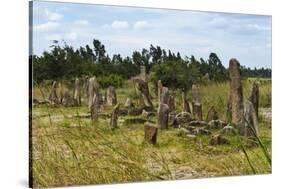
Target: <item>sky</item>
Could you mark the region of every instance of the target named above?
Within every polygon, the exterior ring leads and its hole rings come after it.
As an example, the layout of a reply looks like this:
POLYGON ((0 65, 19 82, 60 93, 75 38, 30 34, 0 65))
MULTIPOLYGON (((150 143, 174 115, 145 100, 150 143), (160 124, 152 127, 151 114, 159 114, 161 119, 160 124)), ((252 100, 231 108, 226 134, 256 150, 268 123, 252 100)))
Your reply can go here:
POLYGON ((180 52, 182 57, 194 55, 197 59, 202 58, 206 60, 211 52, 215 52, 222 61, 223 65, 227 67, 229 59, 233 58, 237 58, 241 64, 251 68, 258 67, 271 68, 271 16, 226 13, 208 12, 178 10, 160 9, 129 7, 108 6, 87 4, 63 3, 54 2, 34 1, 33 8, 33 53, 40 56, 45 51, 50 51, 50 45, 52 45, 52 40, 64 41, 75 48, 88 44, 93 48, 93 39, 99 39, 105 46, 106 50, 111 58, 114 54, 119 54, 123 57, 132 55, 133 51, 140 51, 144 48, 149 49, 150 44, 175 52, 180 52))

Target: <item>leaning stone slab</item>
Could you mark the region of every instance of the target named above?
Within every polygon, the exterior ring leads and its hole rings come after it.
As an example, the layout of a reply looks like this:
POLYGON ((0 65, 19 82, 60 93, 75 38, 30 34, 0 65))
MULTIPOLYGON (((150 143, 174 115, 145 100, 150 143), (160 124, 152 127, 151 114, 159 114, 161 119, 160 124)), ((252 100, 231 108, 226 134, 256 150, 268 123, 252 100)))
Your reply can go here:
POLYGON ((156 125, 152 123, 148 122, 145 122, 144 125, 145 141, 151 144, 156 144, 157 140, 157 131, 158 129, 156 125))
POLYGON ((111 118, 110 122, 112 129, 118 128, 117 127, 118 117, 118 113, 120 105, 121 104, 117 104, 113 109, 112 113, 111 114, 111 118))
POLYGON ((55 81, 53 81, 50 94, 49 97, 50 98, 48 98, 52 105, 53 104, 58 104, 59 102, 58 96, 57 93, 57 82, 55 81))

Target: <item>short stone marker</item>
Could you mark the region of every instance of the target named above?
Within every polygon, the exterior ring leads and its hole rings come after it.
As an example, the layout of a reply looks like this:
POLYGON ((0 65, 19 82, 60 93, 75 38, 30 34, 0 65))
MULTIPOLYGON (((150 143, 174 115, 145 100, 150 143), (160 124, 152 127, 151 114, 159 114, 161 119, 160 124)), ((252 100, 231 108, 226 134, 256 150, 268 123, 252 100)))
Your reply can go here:
POLYGON ((106 93, 107 97, 106 98, 106 104, 110 106, 116 105, 117 103, 117 97, 115 89, 113 86, 109 86, 106 93))
POLYGON ((145 141, 151 144, 156 144, 157 140, 157 131, 158 129, 156 125, 152 123, 148 122, 145 122, 144 125, 145 141))

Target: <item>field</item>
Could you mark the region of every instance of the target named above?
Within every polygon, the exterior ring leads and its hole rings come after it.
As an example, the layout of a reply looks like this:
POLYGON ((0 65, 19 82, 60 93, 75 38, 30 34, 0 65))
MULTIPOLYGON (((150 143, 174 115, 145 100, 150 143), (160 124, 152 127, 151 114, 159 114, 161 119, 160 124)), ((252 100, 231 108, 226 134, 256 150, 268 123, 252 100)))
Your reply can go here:
MULTIPOLYGON (((260 143, 255 140, 237 135, 233 136, 225 136, 231 144, 219 145, 209 145, 210 136, 200 135, 193 138, 180 135, 178 128, 170 127, 166 130, 158 130, 157 145, 152 145, 144 142, 144 123, 131 123, 125 120, 136 118, 143 118, 142 115, 136 116, 118 116, 118 129, 112 130, 110 124, 110 119, 106 115, 100 116, 97 122, 92 123, 85 103, 80 107, 54 107, 46 104, 34 106, 32 110, 31 128, 32 154, 32 181, 34 187, 44 187, 70 185, 99 184, 179 179, 258 174, 266 174, 271 173, 271 80, 259 80, 260 85, 259 138, 260 143)), ((220 120, 226 120, 226 106, 229 89, 229 82, 211 83, 200 86, 204 119, 210 106, 214 106, 218 112, 220 120)), ((122 87, 116 90, 118 102, 123 105, 128 96, 137 104, 138 98, 132 82, 128 80, 122 87)), ((50 85, 34 86, 33 93, 34 98, 41 100, 48 98, 50 90, 50 85)), ((176 98, 176 107, 178 113, 182 110, 180 91, 170 91, 176 98)), ((252 79, 243 81, 244 98, 248 97, 252 79)), ((157 107, 157 97, 152 86, 150 86, 150 93, 152 97, 154 106, 157 107)), ((111 113, 113 106, 103 106, 99 112, 111 113)), ((148 119, 156 122, 155 115, 148 119)), ((219 133, 219 130, 211 130, 212 134, 219 133)))

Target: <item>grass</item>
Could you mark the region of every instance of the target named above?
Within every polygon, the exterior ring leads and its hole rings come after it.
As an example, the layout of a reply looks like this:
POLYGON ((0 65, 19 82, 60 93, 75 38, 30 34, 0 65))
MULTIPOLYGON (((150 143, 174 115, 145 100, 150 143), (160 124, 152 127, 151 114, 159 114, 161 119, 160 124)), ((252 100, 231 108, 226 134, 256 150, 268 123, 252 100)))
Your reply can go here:
MULTIPOLYGON (((74 185, 116 183, 176 179, 199 178, 205 177, 226 176, 271 173, 271 166, 268 162, 268 157, 264 155, 264 149, 271 157, 271 123, 264 119, 260 118, 259 129, 259 138, 263 148, 258 143, 246 138, 238 136, 226 136, 230 141, 230 145, 209 146, 209 136, 199 136, 194 139, 177 136, 178 130, 171 127, 167 130, 160 130, 157 137, 157 144, 153 146, 145 143, 144 138, 143 124, 124 125, 124 120, 129 117, 120 116, 118 122, 118 129, 112 131, 108 119, 100 118, 98 122, 92 123, 89 118, 79 118, 74 115, 87 113, 88 109, 85 105, 81 107, 53 107, 45 105, 41 105, 32 109, 32 183, 34 187, 68 186, 74 185)), ((226 82, 218 84, 213 83, 205 86, 200 86, 203 105, 203 116, 211 105, 215 106, 221 118, 224 119, 229 86, 226 82)), ((260 108, 271 108, 271 84, 269 80, 260 84, 260 108)), ((137 98, 132 83, 127 82, 122 89, 117 89, 118 102, 124 103, 127 97, 137 98)), ((246 80, 243 84, 244 96, 246 98, 250 88, 250 82, 246 80)), ((177 109, 181 109, 180 93, 175 90, 177 109)), ((43 99, 42 94, 37 86, 33 94, 36 99, 43 99)), ((105 107, 102 112, 111 112, 113 107, 105 107)), ((155 106, 157 106, 157 97, 151 92, 155 106)), ((48 94, 48 88, 40 88, 44 94, 48 94)), ((213 129, 213 133, 220 132, 213 129)))

